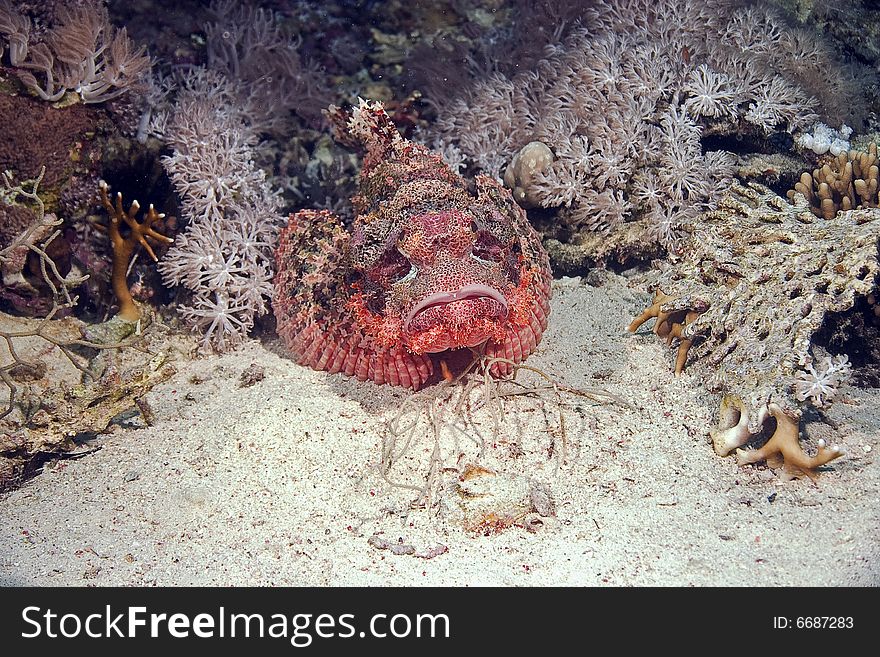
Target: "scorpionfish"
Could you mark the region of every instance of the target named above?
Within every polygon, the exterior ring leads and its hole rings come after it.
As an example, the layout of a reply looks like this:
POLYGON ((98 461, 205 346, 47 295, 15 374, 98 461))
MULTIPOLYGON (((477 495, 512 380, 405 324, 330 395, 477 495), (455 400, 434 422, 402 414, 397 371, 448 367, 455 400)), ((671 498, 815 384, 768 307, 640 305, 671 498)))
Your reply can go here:
POLYGON ((282 230, 276 256, 273 306, 279 334, 297 362, 315 369, 418 389, 431 379, 443 352, 471 348, 489 357, 497 357, 489 372, 502 376, 534 350, 547 326, 552 277, 548 258, 539 237, 509 191, 489 176, 481 175, 471 184, 452 170, 437 153, 402 137, 380 103, 362 101, 348 112, 332 106, 327 112, 337 141, 364 153, 358 192, 351 200, 356 217, 348 230, 338 216, 326 210, 303 210, 291 215, 288 226, 282 230))

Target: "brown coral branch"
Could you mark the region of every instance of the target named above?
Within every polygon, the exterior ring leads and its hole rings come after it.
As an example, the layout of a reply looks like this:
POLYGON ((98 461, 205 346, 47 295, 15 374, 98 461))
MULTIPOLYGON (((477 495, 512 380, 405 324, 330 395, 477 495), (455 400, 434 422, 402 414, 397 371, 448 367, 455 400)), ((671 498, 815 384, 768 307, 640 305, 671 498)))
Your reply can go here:
POLYGON ((799 421, 785 414, 779 404, 771 403, 768 407, 769 413, 777 422, 776 430, 765 445, 755 450, 736 449, 737 464, 744 465, 766 460, 769 466, 775 468, 782 467, 785 478, 796 478, 804 475, 814 480, 818 477, 815 469, 843 455, 843 451, 837 446, 827 447, 824 440, 820 440, 817 454, 811 458, 804 452, 799 443, 799 421))
POLYGON ((634 332, 646 322, 653 318, 657 319, 654 329, 655 334, 661 337, 665 337, 666 333, 661 333, 661 324, 665 324, 666 316, 661 310, 661 305, 674 298, 659 291, 656 292, 651 306, 646 309, 628 325, 627 332, 634 332))
POLYGON ((685 327, 697 319, 706 310, 702 306, 690 308, 691 300, 681 300, 665 294, 658 290, 655 294, 652 304, 628 325, 627 331, 634 332, 643 324, 653 318, 657 320, 652 331, 658 336, 665 339, 668 346, 675 339, 679 339, 679 346, 676 357, 675 368, 675 374, 679 375, 683 372, 686 362, 688 353, 694 342, 693 338, 682 337, 685 327))
POLYGON ((137 322, 141 317, 141 312, 133 300, 126 281, 129 264, 132 256, 138 245, 142 246, 155 263, 158 259, 146 238, 170 245, 173 239, 159 233, 152 228, 153 224, 165 217, 164 213, 157 213, 151 203, 142 223, 136 218, 140 208, 138 201, 134 199, 127 213, 122 206, 122 193, 117 193, 115 206, 110 200, 108 193, 108 185, 102 181, 100 187, 102 203, 109 214, 109 223, 107 229, 113 249, 113 258, 111 280, 113 290, 119 303, 119 317, 130 322, 137 322), (130 232, 124 237, 120 231, 121 222, 128 226, 130 232))
POLYGON ((672 324, 667 337, 667 345, 671 344, 673 339, 677 338, 680 340, 675 363, 675 374, 678 375, 682 373, 686 363, 688 353, 695 340, 682 337, 682 332, 685 326, 693 322, 701 314, 696 311, 688 311, 683 322, 672 324))

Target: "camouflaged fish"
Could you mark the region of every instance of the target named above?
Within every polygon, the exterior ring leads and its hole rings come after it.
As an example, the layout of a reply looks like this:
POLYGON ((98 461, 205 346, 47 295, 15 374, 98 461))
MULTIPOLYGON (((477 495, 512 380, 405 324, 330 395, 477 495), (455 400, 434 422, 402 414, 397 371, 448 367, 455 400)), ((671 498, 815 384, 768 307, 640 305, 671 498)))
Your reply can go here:
MULTIPOLYGON (((380 103, 362 102, 349 113, 332 106, 327 113, 338 141, 365 153, 358 194, 352 199, 356 217, 348 232, 339 218, 328 211, 304 210, 293 214, 282 233, 276 255, 277 270, 273 304, 278 331, 297 362, 319 370, 417 389, 430 380, 443 353, 470 348, 515 362, 523 361, 536 347, 547 325, 552 281, 548 258, 539 238, 508 190, 487 176, 478 176, 472 185, 451 170, 439 155, 401 137, 380 103)), ((507 372, 511 366, 496 362, 491 371, 495 375, 507 372)))

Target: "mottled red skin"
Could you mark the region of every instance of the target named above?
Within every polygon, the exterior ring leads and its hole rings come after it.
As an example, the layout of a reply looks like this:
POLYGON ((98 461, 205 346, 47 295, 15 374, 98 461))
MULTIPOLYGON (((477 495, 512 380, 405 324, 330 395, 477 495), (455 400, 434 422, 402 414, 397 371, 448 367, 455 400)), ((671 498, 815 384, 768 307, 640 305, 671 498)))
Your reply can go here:
MULTIPOLYGON (((326 211, 305 210, 292 215, 276 251, 277 271, 273 304, 279 333, 297 361, 312 368, 418 389, 433 377, 435 356, 450 349, 481 348, 485 354, 520 362, 535 349, 548 323, 551 279, 548 257, 524 213, 507 190, 487 176, 478 176, 473 190, 434 153, 401 137, 379 103, 363 103, 348 115, 333 107, 328 113, 340 142, 364 151, 359 193, 352 201, 357 215, 349 233, 335 215, 326 211)), ((510 365, 495 364, 492 374, 508 373, 510 365)))

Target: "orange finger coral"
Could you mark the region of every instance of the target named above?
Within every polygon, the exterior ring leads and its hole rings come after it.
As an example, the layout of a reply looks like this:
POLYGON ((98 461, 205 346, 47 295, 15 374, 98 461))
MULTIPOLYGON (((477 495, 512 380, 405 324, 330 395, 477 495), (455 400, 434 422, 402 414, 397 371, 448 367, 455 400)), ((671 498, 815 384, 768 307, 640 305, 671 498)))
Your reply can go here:
POLYGON ((693 323, 709 306, 701 300, 681 299, 676 299, 657 290, 654 297, 652 305, 630 323, 626 329, 630 332, 635 332, 639 327, 650 319, 657 318, 653 331, 657 336, 665 339, 667 345, 671 345, 674 339, 679 339, 679 346, 676 358, 674 371, 677 376, 682 373, 686 363, 688 352, 693 344, 693 339, 683 337, 683 329, 689 324, 693 323))
POLYGON ((134 323, 141 319, 141 312, 133 299, 126 280, 130 261, 138 246, 142 246, 155 263, 158 259, 148 240, 152 240, 164 244, 171 244, 173 239, 158 232, 153 228, 154 224, 166 216, 162 213, 158 213, 151 204, 142 222, 137 221, 137 215, 140 210, 139 202, 135 199, 126 212, 123 207, 122 194, 117 192, 115 206, 110 200, 108 193, 108 185, 102 181, 100 185, 101 202, 109 214, 109 221, 106 230, 110 238, 113 250, 113 258, 111 280, 113 290, 119 304, 118 318, 127 322, 134 323), (121 227, 127 226, 127 231, 124 236, 121 227))
POLYGON ((769 413, 776 421, 776 429, 770 439, 761 448, 752 450, 736 449, 737 463, 741 465, 756 463, 765 460, 770 467, 782 470, 782 479, 794 478, 804 475, 812 479, 816 478, 816 468, 842 456, 843 452, 839 446, 828 447, 824 440, 819 440, 818 453, 812 457, 807 456, 799 442, 799 419, 795 419, 786 414, 779 405, 772 403, 768 406, 769 413))

